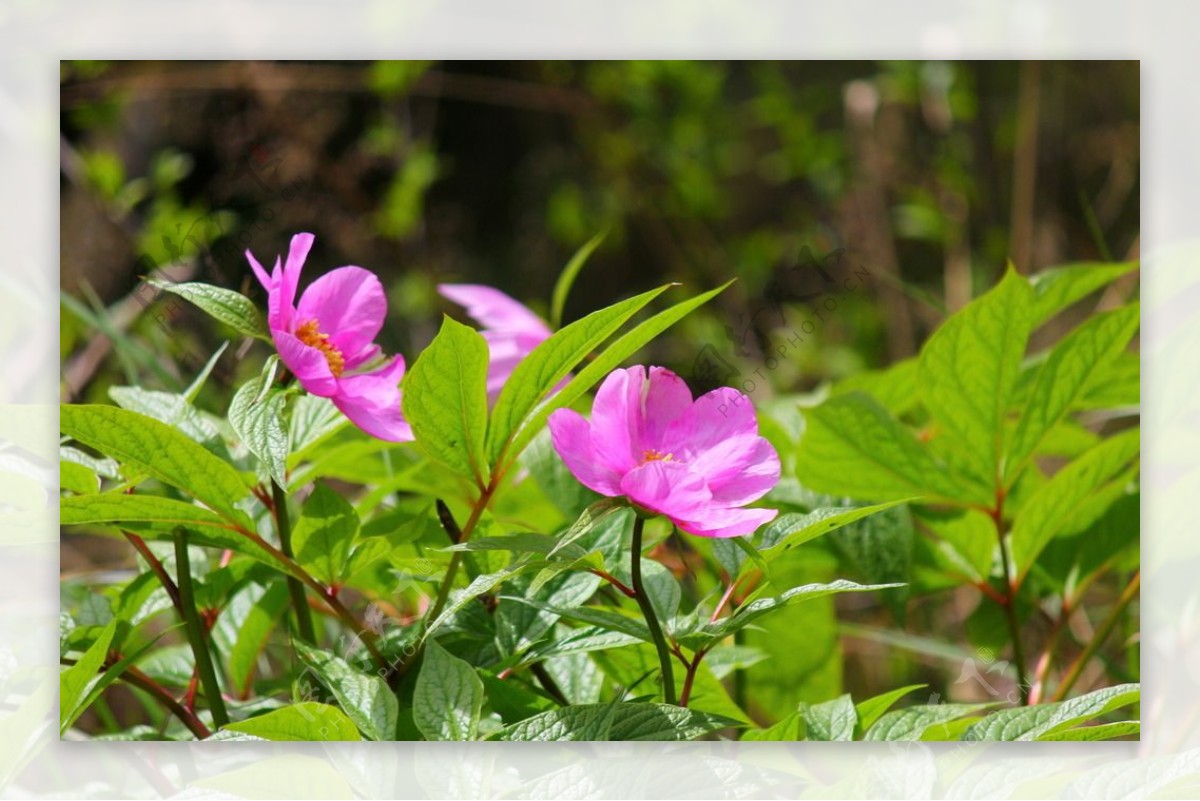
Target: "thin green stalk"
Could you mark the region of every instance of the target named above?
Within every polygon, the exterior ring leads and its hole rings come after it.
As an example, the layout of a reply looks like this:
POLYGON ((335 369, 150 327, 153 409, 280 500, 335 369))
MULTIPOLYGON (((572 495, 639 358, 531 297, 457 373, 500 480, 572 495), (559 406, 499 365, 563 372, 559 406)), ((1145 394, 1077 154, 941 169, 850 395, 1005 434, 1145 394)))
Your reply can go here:
POLYGON ((1010 562, 1010 555, 1003 533, 1000 533, 1000 544, 1004 580, 1007 590, 1007 595, 1002 605, 1006 614, 1013 651, 1013 659, 1016 668, 1021 702, 1024 706, 1029 703, 1030 686, 1027 677, 1023 649, 1020 638, 1020 627, 1016 612, 1017 593, 1012 580, 1013 572, 1010 562))
POLYGON ((197 614, 188 552, 186 528, 178 527, 173 531, 177 573, 176 582, 179 592, 181 610, 198 674, 216 726, 223 727, 229 720, 214 669, 204 628, 197 614))
POLYGON ((643 586, 641 567, 643 528, 645 520, 640 515, 635 517, 632 536, 631 557, 631 577, 632 588, 636 594, 635 598, 641 610, 658 653, 662 676, 664 699, 668 704, 677 705, 670 651, 652 604, 643 586))
POLYGON ((1073 662, 1054 693, 1053 700, 1061 701, 1079 678, 1087 664, 1111 634, 1122 617, 1125 610, 1136 596, 1140 587, 1140 570, 1133 576, 1107 617, 1096 630, 1084 649, 1073 662))
MULTIPOLYGON (((308 606, 303 584, 297 577, 287 576, 287 583, 292 604, 295 613, 298 633, 303 641, 311 645, 315 645, 315 635, 311 612, 308 606)), ((277 482, 272 481, 272 492, 280 549, 285 556, 294 561, 294 555, 291 544, 291 532, 286 493, 277 482)))

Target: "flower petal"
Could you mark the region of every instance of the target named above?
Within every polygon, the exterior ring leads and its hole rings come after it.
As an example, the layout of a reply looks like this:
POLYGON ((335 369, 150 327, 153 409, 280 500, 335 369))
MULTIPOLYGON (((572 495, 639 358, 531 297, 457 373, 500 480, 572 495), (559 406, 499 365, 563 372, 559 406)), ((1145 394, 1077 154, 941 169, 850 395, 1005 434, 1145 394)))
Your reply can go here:
POLYGON ((354 424, 367 433, 382 440, 397 442, 413 440, 413 432, 401 413, 401 393, 399 384, 405 370, 405 362, 401 356, 396 356, 392 362, 377 371, 347 377, 339 381, 337 393, 332 396, 332 401, 354 424))
POLYGON ((757 500, 778 484, 780 476, 780 460, 774 447, 765 438, 757 437, 757 445, 750 451, 739 448, 737 453, 725 467, 704 474, 715 502, 730 506, 740 506, 757 500))
POLYGON ((724 475, 747 466, 759 447, 758 427, 753 405, 748 397, 731 388, 723 387, 709 392, 697 399, 693 405, 672 424, 666 435, 667 440, 677 449, 676 457, 688 462, 698 472, 706 476, 724 475))
POLYGON ((778 514, 778 510, 762 508, 712 508, 702 517, 698 518, 698 522, 675 521, 679 528, 693 535, 716 538, 726 538, 751 534, 761 526, 774 519, 778 514))
POLYGON ((649 379, 643 404, 639 439, 634 444, 636 449, 669 452, 674 445, 665 437, 672 423, 692 407, 692 396, 686 382, 675 373, 665 368, 653 366, 649 368, 649 379))
POLYGON ((505 334, 497 332, 485 331, 483 335, 489 346, 489 359, 487 385, 489 403, 494 401, 518 364, 547 337, 539 334, 505 334))
POLYGON ((330 369, 325 355, 319 350, 304 344, 292 334, 281 330, 273 330, 273 337, 278 353, 285 366, 292 372, 305 390, 314 395, 331 398, 337 391, 337 382, 330 369))
POLYGON ((574 476, 585 486, 603 495, 614 497, 622 494, 620 475, 600 463, 594 451, 591 428, 586 420, 574 410, 560 408, 550 415, 548 422, 554 448, 574 476))
POLYGON ((684 464, 670 461, 656 460, 646 463, 632 470, 621 478, 621 491, 634 503, 646 509, 665 515, 676 522, 702 518, 712 503, 712 497, 702 477, 692 471, 684 464))
POLYGON ((437 287, 440 294, 465 308, 467 314, 487 329, 502 333, 516 334, 521 333, 540 335, 544 339, 550 335, 551 331, 545 322, 524 305, 499 290, 489 286, 474 284, 442 284, 437 287))
POLYGON ((330 271, 313 282, 304 292, 297 307, 296 318, 298 325, 316 319, 321 332, 328 335, 330 343, 340 350, 348 365, 363 361, 364 352, 370 349, 383 324, 387 309, 386 295, 379 280, 372 272, 356 266, 347 266, 330 271))
POLYGON ((642 392, 646 377, 644 368, 638 364, 630 368, 613 370, 602 383, 594 399, 592 411, 592 429, 595 452, 603 464, 619 474, 625 474, 642 462, 642 451, 637 449, 642 414, 641 410, 642 392))
POLYGON ((298 233, 292 237, 287 258, 279 275, 276 288, 278 295, 277 305, 273 309, 273 313, 278 316, 280 329, 291 330, 297 290, 301 272, 315 237, 309 233, 298 233))

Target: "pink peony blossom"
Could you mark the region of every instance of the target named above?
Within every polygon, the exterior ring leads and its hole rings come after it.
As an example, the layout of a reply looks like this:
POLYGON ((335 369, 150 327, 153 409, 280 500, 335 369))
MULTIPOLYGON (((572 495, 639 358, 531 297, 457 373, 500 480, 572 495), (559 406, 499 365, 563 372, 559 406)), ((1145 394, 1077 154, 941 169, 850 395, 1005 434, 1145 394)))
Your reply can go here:
POLYGON ((380 356, 380 347, 373 343, 386 317, 386 297, 379 279, 369 271, 353 265, 337 268, 316 279, 295 303, 300 274, 314 238, 310 233, 294 235, 286 262, 281 265, 278 258, 270 275, 247 249, 246 254, 251 267, 268 294, 268 324, 280 358, 308 393, 330 399, 355 425, 372 436, 389 441, 412 441, 412 430, 401 414, 399 383, 405 371, 405 361, 399 355, 373 368, 367 367, 380 356))
POLYGON ((465 308, 467 314, 483 326, 482 334, 489 345, 489 366, 487 386, 489 402, 493 403, 517 364, 552 333, 548 325, 529 309, 503 292, 489 286, 472 284, 443 284, 438 287, 440 294, 465 308))
POLYGON ((776 517, 778 510, 741 507, 764 496, 780 478, 780 462, 774 447, 759 435, 755 413, 749 398, 731 388, 718 388, 694 400, 682 378, 662 367, 636 367, 615 370, 606 378, 595 397, 591 423, 572 410, 559 409, 548 418, 554 447, 577 479, 592 490, 610 497, 625 496, 638 507, 666 516, 681 529, 697 536, 730 537, 748 534, 776 517))

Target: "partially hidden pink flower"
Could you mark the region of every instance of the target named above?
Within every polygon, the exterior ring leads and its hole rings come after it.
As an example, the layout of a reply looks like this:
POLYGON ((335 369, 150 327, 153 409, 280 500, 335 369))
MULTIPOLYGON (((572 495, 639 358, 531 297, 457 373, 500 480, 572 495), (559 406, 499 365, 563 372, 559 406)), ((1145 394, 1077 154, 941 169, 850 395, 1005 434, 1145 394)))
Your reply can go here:
POLYGON ((519 362, 541 343, 551 336, 552 331, 544 321, 528 308, 501 291, 485 285, 469 284, 442 284, 438 286, 439 294, 464 307, 468 315, 484 327, 481 333, 489 345, 489 364, 487 387, 489 402, 493 402, 519 362))
POLYGON ((748 397, 731 388, 718 388, 694 400, 687 385, 679 376, 664 368, 638 366, 613 371, 602 384, 595 398, 590 423, 574 410, 559 409, 548 418, 554 447, 576 478, 587 487, 609 497, 626 497, 636 506, 665 516, 687 533, 709 537, 731 537, 748 534, 776 517, 778 510, 742 507, 764 496, 780 479, 780 462, 774 447, 759 434, 754 409, 748 397))
POLYGON ((277 259, 270 275, 247 249, 246 255, 254 272, 268 294, 268 323, 279 357, 308 393, 330 399, 355 425, 372 436, 389 441, 412 441, 412 430, 401 414, 399 383, 405 371, 405 361, 398 355, 375 367, 381 348, 374 343, 386 316, 386 297, 379 279, 369 271, 353 265, 334 269, 311 282, 296 303, 300 274, 314 239, 313 234, 299 233, 292 238, 286 263, 277 259))

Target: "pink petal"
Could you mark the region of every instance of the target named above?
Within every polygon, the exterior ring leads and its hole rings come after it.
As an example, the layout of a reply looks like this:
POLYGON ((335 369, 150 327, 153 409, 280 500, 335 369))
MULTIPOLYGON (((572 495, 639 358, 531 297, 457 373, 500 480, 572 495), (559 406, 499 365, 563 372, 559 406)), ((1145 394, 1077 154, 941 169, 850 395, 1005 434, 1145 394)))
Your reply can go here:
POLYGON ((440 294, 465 308, 466 313, 487 329, 503 333, 522 333, 539 335, 544 339, 552 333, 546 323, 525 306, 501 291, 489 286, 474 284, 442 284, 437 287, 440 294))
POLYGON ((489 344, 489 361, 487 385, 489 402, 494 402, 499 393, 518 364, 547 337, 539 334, 503 334, 498 332, 486 331, 482 334, 489 344))
POLYGON ((732 459, 726 467, 705 474, 715 502, 729 506, 741 506, 759 499, 778 484, 780 476, 780 461, 774 447, 764 438, 758 437, 756 447, 749 451, 740 450, 738 455, 746 458, 732 459))
POLYGON ((398 355, 393 361, 375 372, 349 376, 339 381, 337 393, 331 398, 333 402, 354 424, 367 433, 382 440, 397 442, 414 440, 411 428, 403 417, 401 410, 401 393, 399 384, 405 370, 405 361, 398 355))
POLYGON ((287 259, 283 266, 277 285, 278 299, 277 312, 279 319, 279 327, 287 330, 291 330, 295 300, 301 272, 315 237, 309 233, 298 233, 292 238, 287 259))
POLYGON ((634 503, 646 509, 665 515, 674 521, 693 520, 701 517, 712 504, 712 498, 703 478, 679 462, 657 460, 646 463, 632 470, 621 478, 621 491, 634 503))
POLYGON ((325 356, 320 350, 306 345, 293 335, 285 331, 275 329, 273 336, 278 353, 285 366, 293 373, 305 390, 312 394, 324 397, 332 397, 337 391, 337 382, 330 369, 325 356))
POLYGON ((689 462, 697 472, 707 476, 723 475, 748 465, 759 446, 758 428, 754 408, 749 398, 733 389, 725 387, 714 390, 698 398, 690 409, 674 421, 665 438, 680 451, 675 456, 689 462))
MULTIPOLYGON (((272 275, 268 274, 248 248, 244 253, 257 279, 262 286, 269 294, 274 291, 276 283, 272 275)), ((277 264, 276 269, 279 269, 277 264)))
POLYGON ((751 534, 761 526, 774 519, 778 515, 778 510, 759 508, 712 508, 694 522, 675 521, 680 529, 694 535, 717 538, 726 538, 751 534))
POLYGON ((381 329, 386 316, 387 306, 386 295, 378 278, 371 272, 360 267, 348 266, 330 271, 313 282, 304 292, 296 311, 297 326, 317 319, 319 331, 329 335, 331 343, 341 351, 348 365, 361 363, 365 352, 373 346, 373 341, 381 329))
POLYGON ((644 367, 638 365, 630 368, 614 370, 605 378, 594 399, 592 411, 592 425, 593 441, 597 457, 610 469, 621 474, 627 473, 642 462, 643 450, 637 449, 641 417, 642 390, 646 379, 644 367))
POLYGON ((665 438, 672 423, 692 406, 692 395, 685 381, 667 368, 652 366, 649 370, 649 384, 644 401, 639 442, 634 444, 644 451, 652 449, 663 452, 670 452, 673 443, 665 438))
POLYGON ((576 479, 592 490, 610 497, 622 495, 620 475, 601 464, 595 454, 589 423, 580 415, 571 409, 559 409, 550 415, 548 422, 554 448, 576 479))

